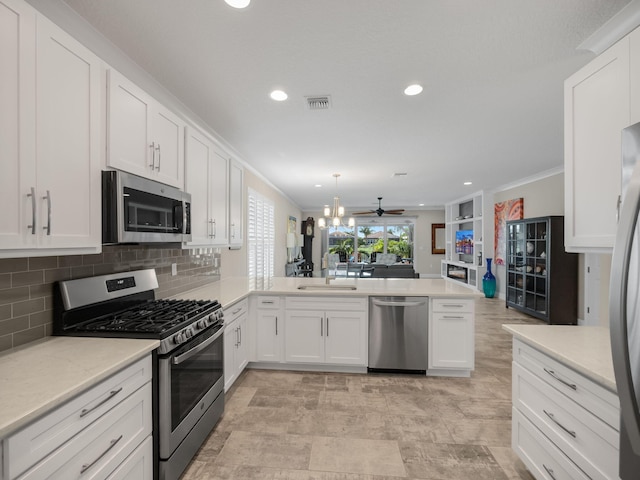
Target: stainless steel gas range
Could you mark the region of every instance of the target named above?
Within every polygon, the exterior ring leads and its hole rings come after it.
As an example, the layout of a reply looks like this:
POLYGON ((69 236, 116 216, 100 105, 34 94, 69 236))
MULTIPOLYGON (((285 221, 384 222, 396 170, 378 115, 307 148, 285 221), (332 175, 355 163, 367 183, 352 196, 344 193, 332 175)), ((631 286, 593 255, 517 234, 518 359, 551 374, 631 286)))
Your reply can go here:
POLYGON ((154 357, 154 448, 155 456, 154 477, 160 480, 175 480, 179 477, 221 416, 224 408, 223 347, 224 326, 222 308, 218 301, 198 300, 155 300, 154 289, 158 287, 155 270, 149 269, 59 282, 56 288, 54 312, 54 335, 61 335, 159 339, 161 344, 154 357))

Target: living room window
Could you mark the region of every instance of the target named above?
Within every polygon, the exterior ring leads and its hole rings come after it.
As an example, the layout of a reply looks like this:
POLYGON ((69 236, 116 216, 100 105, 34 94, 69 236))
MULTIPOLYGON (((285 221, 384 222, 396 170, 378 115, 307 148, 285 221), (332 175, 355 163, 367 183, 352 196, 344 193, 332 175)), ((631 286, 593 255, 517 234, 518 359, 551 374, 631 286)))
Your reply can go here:
POLYGON ((357 218, 355 228, 341 226, 336 228, 328 228, 325 232, 327 236, 327 252, 340 255, 340 262, 351 262, 374 263, 378 253, 386 253, 395 254, 403 263, 414 263, 415 258, 414 249, 415 218, 406 217, 398 218, 384 217, 386 218, 357 218))
POLYGON ((249 188, 248 193, 247 245, 247 259, 249 283, 252 288, 260 289, 267 285, 268 280, 274 276, 275 228, 275 210, 273 202, 259 193, 249 188))

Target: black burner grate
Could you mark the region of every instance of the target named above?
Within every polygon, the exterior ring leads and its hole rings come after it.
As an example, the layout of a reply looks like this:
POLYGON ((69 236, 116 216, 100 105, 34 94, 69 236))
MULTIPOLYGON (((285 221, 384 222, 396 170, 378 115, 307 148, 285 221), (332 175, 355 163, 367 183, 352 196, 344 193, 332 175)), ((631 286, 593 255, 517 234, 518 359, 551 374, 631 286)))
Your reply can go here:
POLYGON ((204 312, 215 308, 218 303, 217 301, 196 300, 150 300, 142 304, 88 321, 76 327, 76 331, 85 332, 129 332, 162 333, 182 324, 189 322, 204 312))

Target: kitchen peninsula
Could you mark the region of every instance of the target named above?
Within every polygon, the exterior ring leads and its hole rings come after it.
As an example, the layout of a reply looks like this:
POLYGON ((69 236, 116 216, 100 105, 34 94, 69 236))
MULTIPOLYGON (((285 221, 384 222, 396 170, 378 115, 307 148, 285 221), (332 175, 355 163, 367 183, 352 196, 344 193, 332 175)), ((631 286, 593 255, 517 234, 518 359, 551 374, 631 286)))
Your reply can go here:
POLYGON ((428 297, 428 315, 424 319, 428 329, 428 340, 424 346, 428 354, 427 375, 469 377, 474 367, 474 299, 479 293, 443 279, 331 279, 328 284, 324 278, 278 277, 265 280, 264 285, 259 286, 244 277, 226 279, 179 295, 180 298, 199 299, 218 299, 225 309, 225 389, 228 389, 245 367, 291 370, 313 370, 366 373, 368 364, 369 308, 369 297, 428 297))

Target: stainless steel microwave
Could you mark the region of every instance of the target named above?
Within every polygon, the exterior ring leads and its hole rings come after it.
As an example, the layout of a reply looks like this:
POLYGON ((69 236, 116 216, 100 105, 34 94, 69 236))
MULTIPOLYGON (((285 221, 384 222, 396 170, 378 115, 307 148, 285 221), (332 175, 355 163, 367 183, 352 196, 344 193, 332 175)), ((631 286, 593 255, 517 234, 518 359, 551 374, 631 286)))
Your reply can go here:
POLYGON ((119 171, 102 171, 102 230, 103 244, 134 243, 167 243, 191 241, 191 195, 171 186, 119 171))

